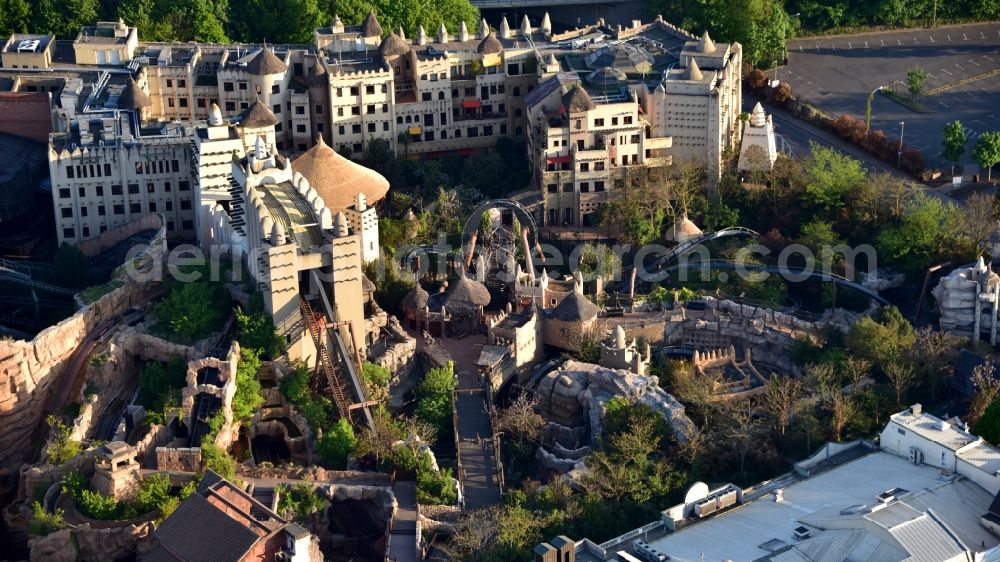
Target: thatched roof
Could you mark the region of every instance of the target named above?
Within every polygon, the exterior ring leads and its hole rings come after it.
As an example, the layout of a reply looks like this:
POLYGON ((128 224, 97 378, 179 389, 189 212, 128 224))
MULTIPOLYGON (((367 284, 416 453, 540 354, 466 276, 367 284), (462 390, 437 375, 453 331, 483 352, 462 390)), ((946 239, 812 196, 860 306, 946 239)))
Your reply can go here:
POLYGON ((595 106, 590 96, 583 87, 577 86, 572 88, 563 95, 561 101, 564 108, 569 112, 574 113, 592 110, 595 106))
POLYGON ((239 122, 241 127, 250 128, 262 128, 276 125, 278 121, 273 112, 262 102, 258 96, 254 103, 249 106, 242 114, 239 122))
POLYGON ((278 57, 274 53, 271 49, 265 48, 261 48, 257 53, 247 64, 246 69, 249 74, 261 76, 266 75, 281 74, 287 71, 287 65, 278 57))
POLYGON ((401 308, 406 309, 423 310, 427 304, 429 299, 429 295, 427 291, 422 288, 418 283, 410 292, 405 295, 401 301, 401 308))
POLYGON ((383 40, 379 47, 379 54, 383 57, 389 57, 401 55, 408 53, 411 48, 407 41, 395 33, 389 33, 383 40))
POLYGON ((139 109, 152 106, 152 102, 149 96, 130 76, 127 80, 125 87, 119 98, 119 105, 121 109, 129 110, 134 109, 139 109))
POLYGON ((293 169, 302 174, 323 200, 328 208, 333 212, 352 206, 357 202, 358 194, 363 193, 367 203, 371 205, 385 197, 389 188, 389 182, 379 173, 345 158, 328 146, 320 135, 313 147, 292 162, 293 169))
POLYGON ((482 283, 463 275, 449 288, 444 304, 450 309, 470 309, 488 305, 492 298, 487 288, 482 283))
POLYGON ((550 313, 550 316, 559 320, 568 322, 593 320, 598 315, 600 308, 580 293, 574 290, 550 313))
POLYGON ((503 51, 503 46, 499 40, 492 31, 484 37, 477 47, 477 53, 482 54, 495 54, 503 51))
POLYGON ((311 74, 307 80, 307 84, 308 86, 327 84, 327 71, 319 56, 314 58, 314 63, 312 66, 311 74))
POLYGON ((381 37, 383 31, 372 8, 371 8, 362 25, 362 35, 365 37, 381 37))

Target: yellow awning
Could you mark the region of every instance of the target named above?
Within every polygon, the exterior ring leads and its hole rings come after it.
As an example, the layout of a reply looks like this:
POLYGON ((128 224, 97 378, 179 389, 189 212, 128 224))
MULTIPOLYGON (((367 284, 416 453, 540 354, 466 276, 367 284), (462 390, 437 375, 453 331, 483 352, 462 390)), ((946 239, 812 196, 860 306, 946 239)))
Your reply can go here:
POLYGON ((417 135, 421 134, 422 130, 421 127, 417 126, 412 126, 408 128, 408 133, 411 135, 417 135))

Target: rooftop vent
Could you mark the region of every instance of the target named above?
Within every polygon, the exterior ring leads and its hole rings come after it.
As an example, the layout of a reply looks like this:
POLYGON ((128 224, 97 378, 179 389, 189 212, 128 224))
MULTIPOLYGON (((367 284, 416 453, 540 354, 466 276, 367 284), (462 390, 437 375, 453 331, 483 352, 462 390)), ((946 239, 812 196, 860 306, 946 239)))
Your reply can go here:
POLYGON ((793 535, 795 539, 800 541, 811 537, 811 530, 803 526, 797 526, 793 531, 793 535))
POLYGON ((909 490, 897 487, 881 493, 877 497, 878 501, 882 503, 887 504, 895 500, 900 499, 910 493, 909 490))
POLYGON ((30 40, 24 40, 20 41, 17 47, 17 52, 35 52, 40 44, 40 41, 36 39, 30 40))
POLYGON ((922 405, 919 403, 915 403, 917 404, 913 404, 910 408, 911 414, 915 416, 918 416, 922 415, 922 405))
POLYGON ((937 424, 937 429, 941 431, 946 431, 951 428, 951 424, 948 422, 944 420, 939 420, 937 424))

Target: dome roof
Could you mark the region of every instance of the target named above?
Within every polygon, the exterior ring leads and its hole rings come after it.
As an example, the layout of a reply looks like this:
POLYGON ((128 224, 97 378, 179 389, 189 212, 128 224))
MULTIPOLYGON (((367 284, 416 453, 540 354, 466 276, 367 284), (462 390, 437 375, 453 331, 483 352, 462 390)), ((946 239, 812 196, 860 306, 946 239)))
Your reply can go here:
POLYGON ((429 293, 418 284, 410 292, 405 295, 401 301, 401 307, 404 309, 409 309, 422 310, 427 304, 429 300, 429 293))
POLYGON ((364 194, 367 203, 374 203, 384 198, 389 188, 389 182, 381 175, 375 171, 358 164, 342 156, 327 145, 322 138, 318 137, 315 145, 292 162, 293 169, 303 176, 331 210, 340 210, 354 205, 359 194, 364 194))
POLYGON ((587 55, 583 60, 589 69, 597 70, 607 67, 611 67, 626 73, 646 73, 652 70, 654 59, 650 54, 633 45, 621 43, 605 46, 587 55))
POLYGON ((503 51, 503 46, 499 40, 492 31, 484 37, 477 47, 477 52, 480 54, 495 54, 503 51))
POLYGON ((262 102, 258 96, 255 102, 248 107, 242 114, 239 122, 241 127, 248 128, 261 128, 273 126, 278 122, 273 112, 262 102))
POLYGON ((312 67, 311 75, 307 81, 309 86, 326 84, 327 80, 327 71, 319 56, 314 58, 314 63, 312 67))
POLYGON ((257 53, 246 65, 246 69, 249 74, 261 76, 266 75, 281 74, 287 71, 287 65, 278 57, 274 53, 271 49, 265 48, 261 48, 257 53))
POLYGON ((410 46, 407 41, 395 33, 390 33, 383 40, 379 47, 379 54, 384 57, 389 57, 403 55, 410 51, 410 46))
POLYGON ((133 109, 139 109, 152 106, 152 101, 148 95, 135 81, 131 76, 129 76, 124 89, 119 98, 119 108, 128 110, 133 109))
POLYGON ((372 8, 371 8, 362 25, 362 35, 365 37, 381 37, 383 31, 372 8))
POLYGON ((595 106, 590 96, 583 87, 578 85, 573 87, 562 96, 561 101, 562 105, 567 111, 572 113, 592 110, 595 106))
POLYGON ((449 288, 444 304, 447 308, 460 310, 461 309, 470 309, 488 305, 492 298, 487 288, 482 283, 463 275, 449 288))

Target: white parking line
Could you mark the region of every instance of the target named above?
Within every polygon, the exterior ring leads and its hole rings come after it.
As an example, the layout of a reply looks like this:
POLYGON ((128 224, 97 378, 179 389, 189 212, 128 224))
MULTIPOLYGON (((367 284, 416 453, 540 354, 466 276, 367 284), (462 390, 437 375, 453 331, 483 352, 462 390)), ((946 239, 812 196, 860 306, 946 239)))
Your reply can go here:
POLYGON ((934 43, 935 41, 933 37, 934 36, 930 36, 929 42, 934 43))
POLYGON ((937 78, 937 77, 930 73, 928 73, 928 77, 929 77, 936 80, 937 78))
POLYGON ((869 48, 869 46, 867 41, 865 41, 865 48, 869 48))
POLYGON ((897 39, 898 46, 899 44, 901 47, 902 43, 901 40, 897 39))
MULTIPOLYGON (((953 40, 951 39, 950 35, 951 34, 947 35, 948 42, 949 41, 953 40)), ((997 33, 1000 34, 1000 32, 997 33)))
POLYGON ((983 32, 981 32, 981 38, 984 39, 985 39, 985 36, 983 32))
POLYGON ((952 73, 946 69, 941 69, 942 71, 943 72, 949 75, 953 75, 953 73, 952 73))
POLYGON ((848 42, 849 49, 852 49, 853 48, 851 42, 848 42))
MULTIPOLYGON (((884 40, 880 40, 881 46, 885 47, 885 45, 884 40)), ((998 31, 998 35, 1000 35, 1000 31, 998 31)))
POLYGON ((968 37, 963 32, 963 40, 968 40, 968 37))
POLYGON ((967 61, 977 66, 981 66, 981 65, 977 63, 973 60, 969 59, 971 60, 967 61))

